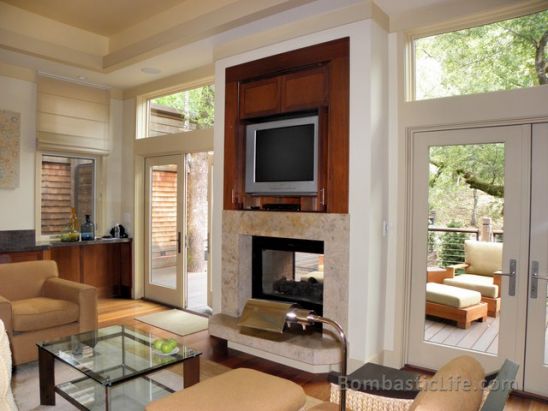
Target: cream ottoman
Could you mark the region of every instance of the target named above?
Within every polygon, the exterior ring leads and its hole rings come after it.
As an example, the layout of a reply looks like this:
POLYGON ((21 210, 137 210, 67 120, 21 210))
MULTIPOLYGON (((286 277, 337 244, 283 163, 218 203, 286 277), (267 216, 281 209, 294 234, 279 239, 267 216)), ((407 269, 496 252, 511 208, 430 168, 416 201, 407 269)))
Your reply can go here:
POLYGON ((8 338, 5 329, 4 324, 0 319, 0 410, 12 411, 17 409, 12 393, 11 387, 12 361, 8 338))
POLYGON ((487 313, 488 309, 487 304, 481 301, 481 293, 476 291, 432 282, 426 283, 426 314, 437 317, 455 321, 457 322, 457 326, 461 328, 468 328, 471 324, 471 322, 476 320, 485 321, 487 317, 487 313))
POLYGON ((252 411, 298 411, 302 409, 305 403, 305 396, 303 388, 291 381, 250 369, 239 368, 211 378, 161 399, 149 403, 146 407, 146 411, 252 411))

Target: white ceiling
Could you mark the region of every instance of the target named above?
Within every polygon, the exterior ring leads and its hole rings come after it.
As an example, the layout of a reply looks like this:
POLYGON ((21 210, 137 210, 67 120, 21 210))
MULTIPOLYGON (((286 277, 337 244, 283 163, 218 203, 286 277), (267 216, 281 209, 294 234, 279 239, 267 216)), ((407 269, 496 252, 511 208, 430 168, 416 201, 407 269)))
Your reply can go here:
MULTIPOLYGON (((133 30, 170 14, 169 9, 178 10, 185 9, 185 17, 203 12, 206 2, 209 7, 216 7, 224 13, 223 5, 249 2, 249 7, 259 4, 266 8, 277 0, 0 0, 2 2, 71 26, 107 37, 124 31, 133 30)), ((89 83, 124 89, 157 80, 175 74, 213 63, 213 48, 218 35, 209 36, 176 48, 172 48, 135 61, 108 72, 78 67, 57 59, 30 52, 22 52, 14 47, 0 47, 0 62, 18 65, 72 79, 82 77, 89 83), (143 67, 159 68, 161 73, 153 75, 142 72, 143 67)), ((456 2, 463 0, 373 0, 389 15, 396 15, 436 4, 456 2)), ((280 14, 290 20, 305 17, 300 6, 307 4, 317 9, 333 7, 338 4, 357 3, 364 0, 286 0, 286 14, 280 14)))
POLYGON ((1 0, 4 2, 42 16, 101 35, 108 36, 124 30, 174 6, 184 2, 187 0, 1 0))

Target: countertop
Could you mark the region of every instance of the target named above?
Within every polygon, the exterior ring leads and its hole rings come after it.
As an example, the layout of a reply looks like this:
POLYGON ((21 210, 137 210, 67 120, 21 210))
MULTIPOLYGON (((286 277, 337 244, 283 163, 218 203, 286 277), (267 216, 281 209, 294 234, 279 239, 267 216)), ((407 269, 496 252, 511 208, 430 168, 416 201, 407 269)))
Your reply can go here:
POLYGON ((52 248, 74 246, 87 246, 97 244, 123 243, 130 242, 132 238, 98 238, 100 239, 85 241, 63 242, 59 241, 37 242, 34 244, 24 245, 20 244, 6 245, 0 247, 0 253, 34 251, 40 251, 52 248))

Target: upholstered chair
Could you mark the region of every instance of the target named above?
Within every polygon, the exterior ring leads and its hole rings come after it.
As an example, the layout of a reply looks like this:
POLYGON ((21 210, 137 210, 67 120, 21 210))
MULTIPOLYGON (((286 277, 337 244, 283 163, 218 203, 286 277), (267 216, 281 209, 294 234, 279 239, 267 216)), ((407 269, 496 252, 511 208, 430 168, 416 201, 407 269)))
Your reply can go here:
POLYGON ((12 393, 11 388, 12 360, 8 337, 2 320, 0 320, 0 410, 11 411, 16 411, 17 409, 12 393))
POLYGON ((452 278, 447 278, 443 280, 444 284, 476 291, 480 292, 482 296, 482 301, 488 303, 488 315, 495 318, 500 310, 501 296, 501 277, 497 274, 502 268, 502 256, 503 244, 495 242, 487 242, 467 240, 464 244, 465 262, 461 264, 454 265, 449 267, 452 271, 452 278), (464 269, 464 274, 459 274, 455 272, 459 269, 464 269))
POLYGON ((10 341, 13 354, 13 361, 15 365, 26 363, 37 359, 37 342, 56 338, 90 330, 97 328, 97 297, 95 287, 58 278, 58 269, 55 261, 43 260, 37 261, 4 264, 0 264, 0 318, 4 323, 10 341))

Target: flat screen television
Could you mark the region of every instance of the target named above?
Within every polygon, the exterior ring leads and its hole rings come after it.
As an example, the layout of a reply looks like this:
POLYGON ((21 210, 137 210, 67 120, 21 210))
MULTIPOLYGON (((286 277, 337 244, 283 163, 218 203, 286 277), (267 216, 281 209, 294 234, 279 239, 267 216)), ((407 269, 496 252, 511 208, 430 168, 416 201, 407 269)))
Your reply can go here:
POLYGON ((247 125, 246 130, 246 154, 245 187, 246 193, 254 195, 316 195, 318 190, 318 115, 290 118, 247 125))

